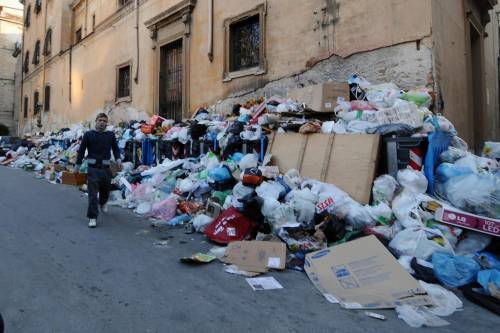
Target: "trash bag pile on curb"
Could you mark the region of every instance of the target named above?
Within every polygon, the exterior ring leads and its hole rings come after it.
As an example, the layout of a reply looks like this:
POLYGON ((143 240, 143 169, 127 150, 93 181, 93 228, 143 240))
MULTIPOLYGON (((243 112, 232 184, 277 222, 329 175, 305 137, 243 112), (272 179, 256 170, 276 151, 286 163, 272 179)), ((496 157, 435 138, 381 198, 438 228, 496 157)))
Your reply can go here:
MULTIPOLYGON (((465 296, 479 304, 497 304, 484 307, 498 314, 500 295, 500 263, 497 238, 500 234, 500 152, 498 143, 486 142, 482 158, 470 153, 467 144, 459 138, 453 124, 443 116, 432 113, 432 96, 426 87, 403 91, 392 83, 374 85, 354 74, 349 79, 351 101, 339 98, 332 119, 324 121, 304 117, 307 106, 281 97, 253 100, 234 107, 230 115, 214 114, 200 108, 191 119, 179 123, 153 115, 149 123, 139 122, 108 127, 116 133, 119 145, 125 155, 131 142, 140 143, 142 149, 138 157, 136 144, 133 154, 124 159, 122 170, 116 170, 109 204, 131 209, 137 214, 150 218, 153 227, 184 227, 203 234, 218 246, 209 255, 198 254, 185 258, 183 262, 207 263, 218 257, 224 263, 226 272, 252 277, 272 269, 290 269, 303 271, 309 257, 370 235, 378 239, 412 278, 419 281, 418 287, 432 300, 426 305, 403 304, 396 306, 397 315, 412 327, 447 325, 443 318, 462 308, 462 303, 452 291, 463 290, 465 296), (295 169, 281 170, 271 162, 273 157, 267 152, 267 134, 272 131, 285 132, 340 134, 359 133, 412 136, 428 138, 428 148, 420 171, 409 167, 400 169, 395 176, 381 174, 373 183, 371 205, 362 205, 335 185, 304 177, 295 169), (244 264, 224 246, 241 241, 255 242, 255 246, 278 242, 286 246, 285 263, 270 255, 265 263, 244 264), (144 145, 149 140, 173 143, 164 159, 159 147, 144 145), (465 223, 474 218, 475 224, 465 223)), ((79 140, 87 128, 80 124, 56 133, 49 133, 35 141, 32 150, 22 147, 0 158, 2 164, 35 171, 38 177, 59 183, 62 171, 70 170, 75 161, 79 140)), ((330 280, 345 278, 350 271, 350 285, 361 287, 374 281, 356 278, 356 270, 348 265, 330 280)), ((326 287, 309 275, 314 285, 327 297, 326 287)), ((354 308, 347 300, 338 300, 343 307, 354 308)))

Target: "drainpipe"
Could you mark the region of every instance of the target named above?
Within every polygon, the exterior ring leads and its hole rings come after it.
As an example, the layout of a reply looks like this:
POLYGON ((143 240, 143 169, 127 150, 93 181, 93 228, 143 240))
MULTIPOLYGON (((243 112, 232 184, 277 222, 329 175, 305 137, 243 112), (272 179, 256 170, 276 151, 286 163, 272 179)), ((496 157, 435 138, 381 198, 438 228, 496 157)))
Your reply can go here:
MULTIPOLYGON (((497 68, 498 84, 497 88, 498 92, 497 97, 497 106, 498 104, 500 110, 500 11, 498 11, 497 13, 496 11, 498 30, 498 47, 499 53, 497 59, 497 68)), ((497 140, 500 136, 500 133, 497 133, 497 140)), ((499 113, 496 117, 500 117, 500 111, 499 109, 499 113)), ((500 124, 497 124, 497 129, 499 126, 500 124)))
POLYGON ((213 56, 213 10, 214 2, 213 0, 209 0, 209 18, 208 37, 208 57, 210 62, 212 62, 214 57, 213 56))
POLYGON ((139 79, 140 51, 139 46, 140 48, 139 41, 139 0, 136 0, 136 23, 135 27, 136 31, 136 62, 137 60, 136 67, 136 71, 135 75, 134 80, 136 84, 138 83, 139 79))
POLYGON ((73 47, 72 42, 69 49, 69 80, 68 85, 69 83, 69 95, 68 93, 69 98, 69 102, 71 105, 72 99, 72 49, 73 47))
MULTIPOLYGON (((24 111, 24 94, 23 90, 24 86, 24 78, 25 74, 24 69, 24 58, 25 60, 24 50, 25 30, 26 28, 24 23, 25 17, 23 14, 23 27, 22 33, 21 60, 21 82, 20 99, 21 97, 19 114, 23 112, 22 119, 23 119, 22 124, 23 122, 23 128, 25 124, 24 111)), ((21 116, 19 115, 18 120, 18 124, 17 135, 21 134, 21 128, 19 118, 20 120, 21 116)), ((25 6, 23 6, 23 13, 25 12, 25 6)), ((27 122, 27 117, 26 120, 27 122)))
MULTIPOLYGON (((43 57, 42 72, 42 86, 41 88, 43 92, 43 94, 39 94, 43 96, 44 105, 46 96, 45 95, 46 73, 46 56, 44 53, 43 57)), ((42 34, 42 35, 46 37, 47 27, 47 18, 48 14, 47 11, 48 5, 48 1, 45 1, 44 18, 44 30, 42 34)), ((45 111, 43 105, 39 112, 39 121, 41 125, 42 123, 43 118, 43 114, 45 111)), ((41 43, 41 50, 43 54, 43 52, 46 40, 44 38, 43 43, 43 48, 41 43)))

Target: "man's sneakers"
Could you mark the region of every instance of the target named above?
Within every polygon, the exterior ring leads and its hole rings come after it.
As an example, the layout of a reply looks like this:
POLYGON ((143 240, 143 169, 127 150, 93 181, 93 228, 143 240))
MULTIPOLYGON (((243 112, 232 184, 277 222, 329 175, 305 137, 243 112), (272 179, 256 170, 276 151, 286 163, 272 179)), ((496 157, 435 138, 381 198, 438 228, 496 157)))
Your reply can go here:
POLYGON ((90 219, 88 225, 89 228, 95 228, 97 225, 97 220, 95 219, 90 219))
POLYGON ((108 205, 106 204, 102 205, 101 206, 101 212, 106 213, 108 213, 108 205))

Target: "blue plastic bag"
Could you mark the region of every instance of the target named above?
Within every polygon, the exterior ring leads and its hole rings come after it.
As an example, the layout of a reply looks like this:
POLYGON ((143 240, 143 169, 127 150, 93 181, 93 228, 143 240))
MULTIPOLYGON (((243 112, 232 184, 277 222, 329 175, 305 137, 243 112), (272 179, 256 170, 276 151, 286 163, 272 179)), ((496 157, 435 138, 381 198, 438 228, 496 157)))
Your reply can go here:
POLYGON ((448 253, 440 252, 435 252, 432 257, 432 262, 435 276, 440 282, 449 287, 459 287, 471 283, 475 281, 478 273, 481 269, 480 265, 472 258, 461 256, 455 256, 448 253))
POLYGON ((208 177, 215 182, 220 182, 228 180, 232 178, 232 176, 228 168, 224 167, 217 167, 209 171, 208 177))
POLYGON ((499 289, 500 291, 500 271, 495 269, 491 269, 493 270, 484 270, 479 272, 477 276, 477 281, 483 288, 486 291, 491 295, 492 293, 490 287, 492 283, 498 291, 499 289))

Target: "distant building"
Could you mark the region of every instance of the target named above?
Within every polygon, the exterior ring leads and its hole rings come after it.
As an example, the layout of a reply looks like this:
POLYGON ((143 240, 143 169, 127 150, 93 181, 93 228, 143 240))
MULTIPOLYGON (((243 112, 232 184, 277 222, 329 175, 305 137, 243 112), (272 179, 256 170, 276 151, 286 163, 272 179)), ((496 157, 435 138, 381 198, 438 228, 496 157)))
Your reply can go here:
POLYGON ((392 81, 403 89, 428 85, 436 94, 436 108, 455 124, 461 136, 473 147, 479 147, 484 140, 500 139, 499 114, 490 111, 489 101, 498 100, 498 90, 487 88, 486 78, 485 45, 493 42, 493 38, 486 37, 485 29, 491 18, 490 12, 497 0, 231 0, 25 0, 23 66, 24 78, 20 127, 21 131, 58 128, 90 117, 98 108, 132 106, 150 113, 178 119, 189 116, 200 106, 208 107, 214 105, 217 111, 229 112, 231 104, 249 97, 279 94, 285 96, 289 88, 329 81, 343 82, 355 71, 374 83, 392 81))
POLYGON ((18 1, 12 0, 0 0, 0 123, 9 127, 11 134, 17 131, 15 104, 16 79, 21 83, 21 77, 16 78, 16 72, 17 56, 20 56, 21 52, 23 12, 23 7, 18 1))

